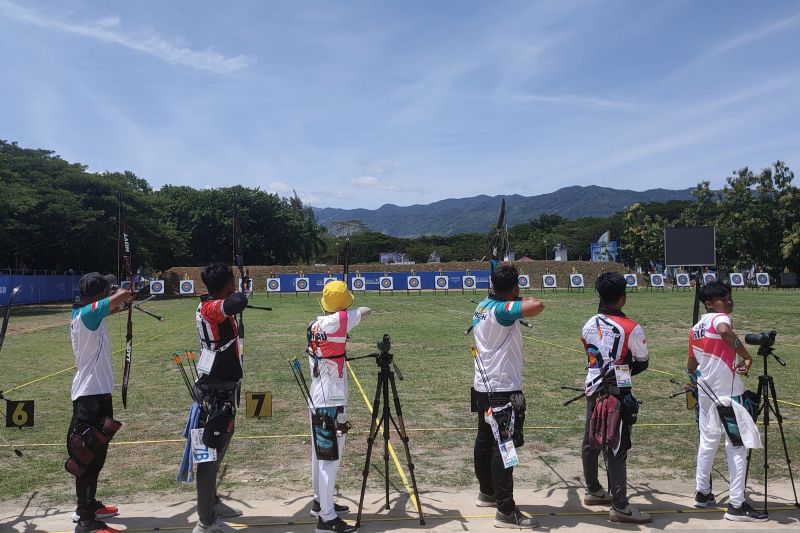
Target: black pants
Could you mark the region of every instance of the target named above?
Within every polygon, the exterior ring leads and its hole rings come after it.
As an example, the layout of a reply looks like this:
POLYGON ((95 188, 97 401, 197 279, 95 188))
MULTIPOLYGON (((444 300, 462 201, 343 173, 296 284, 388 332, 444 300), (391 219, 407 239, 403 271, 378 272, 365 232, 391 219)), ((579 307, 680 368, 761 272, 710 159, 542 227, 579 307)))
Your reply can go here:
MULTIPOLYGON (((607 470, 609 485, 609 491, 613 499, 614 506, 618 509, 624 509, 628 503, 626 491, 627 473, 627 450, 620 450, 616 455, 609 451, 602 449, 607 470)), ((598 460, 601 449, 592 449, 589 445, 589 425, 596 400, 598 394, 587 397, 587 408, 584 437, 582 448, 582 463, 587 490, 592 492, 603 488, 598 479, 598 460)))
MULTIPOLYGON (((216 503, 217 493, 217 475, 233 435, 233 430, 222 436, 221 442, 216 449, 217 455, 216 461, 210 462, 197 463, 196 468, 197 511, 200 522, 207 526, 213 525, 217 518, 214 508, 216 503)), ((235 389, 215 389, 211 387, 196 389, 196 393, 201 399, 205 396, 211 404, 227 400, 235 404, 236 393, 235 389)), ((204 427, 209 414, 207 402, 201 401, 200 428, 204 427)))
MULTIPOLYGON (((95 456, 95 461, 82 477, 75 477, 77 502, 77 512, 81 521, 93 520, 94 518, 98 478, 106 460, 107 447, 102 447, 95 456)), ((104 417, 113 418, 113 409, 112 396, 108 394, 82 396, 73 401, 73 414, 68 433, 68 440, 75 427, 81 424, 87 424, 99 429, 103 426, 101 422, 104 417)))
MULTIPOLYGON (((514 511, 516 507, 513 495, 513 467, 505 469, 497 442, 494 437, 491 427, 484 419, 484 414, 489 406, 488 394, 475 391, 478 413, 478 429, 474 449, 474 468, 481 492, 487 495, 494 496, 497 502, 497 510, 503 513, 508 514, 514 511)), ((512 392, 494 393, 495 405, 500 401, 506 403, 512 392)), ((521 432, 523 421, 518 419, 516 424, 521 432)))

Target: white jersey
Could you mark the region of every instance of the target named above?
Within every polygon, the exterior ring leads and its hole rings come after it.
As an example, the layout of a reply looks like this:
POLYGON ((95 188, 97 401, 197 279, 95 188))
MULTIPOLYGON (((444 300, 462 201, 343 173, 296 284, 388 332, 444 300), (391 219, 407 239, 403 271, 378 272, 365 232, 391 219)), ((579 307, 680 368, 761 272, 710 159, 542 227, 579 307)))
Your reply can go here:
POLYGON ((312 379, 310 388, 311 398, 315 408, 346 405, 348 394, 348 382, 345 361, 347 333, 360 323, 361 315, 359 309, 342 311, 318 317, 311 325, 312 338, 310 348, 314 350, 316 357, 309 356, 309 361, 312 379), (315 375, 315 366, 318 371, 315 375))
POLYGON ((588 397, 593 395, 602 382, 601 376, 604 368, 613 373, 613 365, 629 365, 635 361, 641 362, 649 360, 649 354, 643 329, 637 322, 624 316, 620 316, 608 314, 597 314, 589 319, 582 328, 582 341, 587 357, 587 374, 585 382, 585 391, 588 397))
POLYGON ((103 318, 110 314, 109 299, 105 298, 89 305, 73 309, 71 323, 71 340, 76 362, 77 371, 73 381, 71 395, 73 401, 80 397, 101 394, 109 394, 113 391, 114 379, 110 353, 110 337, 103 318))
POLYGON ((522 304, 521 300, 507 301, 488 298, 480 303, 474 312, 473 329, 475 343, 478 353, 474 361, 475 371, 473 386, 476 391, 487 393, 483 372, 492 392, 505 392, 522 390, 522 371, 523 359, 521 331, 518 320, 522 318, 522 304))
POLYGON ((734 348, 727 344, 716 329, 718 325, 725 324, 733 330, 732 321, 729 315, 722 313, 707 313, 702 316, 690 332, 689 343, 689 357, 693 358, 698 362, 700 375, 703 382, 698 389, 700 393, 705 394, 704 385, 708 385, 713 393, 719 396, 738 396, 744 393, 744 386, 740 377, 735 371, 736 355, 734 348))

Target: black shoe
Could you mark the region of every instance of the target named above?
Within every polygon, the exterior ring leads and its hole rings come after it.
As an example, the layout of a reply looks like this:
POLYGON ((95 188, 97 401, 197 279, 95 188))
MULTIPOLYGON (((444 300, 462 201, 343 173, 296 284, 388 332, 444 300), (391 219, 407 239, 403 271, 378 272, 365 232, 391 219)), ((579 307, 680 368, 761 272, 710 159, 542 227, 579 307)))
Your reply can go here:
POLYGON ((91 521, 79 521, 74 530, 74 533, 121 533, 117 529, 107 526, 104 522, 97 520, 93 520, 91 521))
POLYGON ((767 513, 763 513, 752 508, 747 502, 743 502, 739 508, 736 508, 729 504, 727 511, 724 516, 728 520, 735 521, 758 522, 765 522, 769 519, 767 513))
POLYGON ((704 494, 698 491, 695 496, 695 500, 694 507, 699 508, 706 508, 716 503, 715 497, 713 493, 709 492, 708 494, 704 494))
POLYGON ((349 525, 340 518, 338 517, 333 520, 326 522, 319 518, 315 529, 315 533, 326 533, 330 532, 341 533, 357 533, 359 528, 349 525))
MULTIPOLYGON (((310 515, 313 517, 319 517, 321 510, 321 506, 318 500, 314 499, 310 511, 310 515)), ((349 506, 344 505, 340 505, 334 502, 334 509, 337 515, 343 515, 349 513, 350 509, 349 506)))

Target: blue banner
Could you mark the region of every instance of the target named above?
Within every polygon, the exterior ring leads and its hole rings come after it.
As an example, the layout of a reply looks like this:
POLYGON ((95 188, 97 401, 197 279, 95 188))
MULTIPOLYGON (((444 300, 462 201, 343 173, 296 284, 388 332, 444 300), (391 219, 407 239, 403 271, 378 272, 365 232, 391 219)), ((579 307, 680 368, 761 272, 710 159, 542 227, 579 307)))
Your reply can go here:
POLYGON ((72 302, 75 296, 80 296, 78 282, 81 276, 77 275, 0 275, 0 305, 6 304, 14 287, 22 286, 21 290, 14 300, 14 304, 30 304, 54 302, 72 302))
MULTIPOLYGON (((309 292, 319 292, 323 290, 325 278, 332 277, 342 280, 342 273, 309 273, 302 276, 309 279, 309 292)), ((379 279, 387 274, 381 272, 361 272, 360 274, 365 280, 365 290, 370 291, 379 291, 379 279)), ((279 274, 282 293, 295 293, 295 280, 301 277, 299 273, 293 274, 279 274)), ((408 272, 391 272, 387 275, 392 278, 395 291, 404 291, 408 289, 407 278, 412 274, 408 272)), ((463 271, 445 271, 441 274, 449 277, 449 290, 462 290, 462 277, 467 273, 463 271)), ((421 276, 421 290, 433 290, 435 276, 439 275, 439 272, 417 272, 413 275, 421 276)), ((489 270, 483 271, 470 271, 470 275, 476 276, 476 283, 475 289, 488 289, 489 283, 489 270)), ((349 285, 355 273, 351 271, 349 285)))

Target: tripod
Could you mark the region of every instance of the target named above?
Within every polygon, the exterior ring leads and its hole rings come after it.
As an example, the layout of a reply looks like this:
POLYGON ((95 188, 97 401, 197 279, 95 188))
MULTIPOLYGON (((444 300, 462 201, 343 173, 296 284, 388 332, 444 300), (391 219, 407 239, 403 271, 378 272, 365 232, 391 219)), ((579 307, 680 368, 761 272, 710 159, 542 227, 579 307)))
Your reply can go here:
MULTIPOLYGON (((768 434, 770 422, 770 411, 774 415, 779 429, 787 466, 795 500, 795 507, 800 507, 794 482, 789 455, 782 423, 783 420, 778 406, 776 390, 773 378, 768 373, 768 359, 771 354, 781 366, 786 366, 786 362, 777 355, 770 346, 760 345, 757 353, 762 357, 764 362, 763 373, 759 378, 757 394, 760 406, 754 418, 756 421, 759 415, 763 413, 764 483, 764 503, 763 512, 767 514, 767 499, 768 493, 767 489, 768 477, 768 434)), ((747 467, 745 478, 745 486, 748 478, 752 450, 748 450, 747 467)))
POLYGON ((390 421, 404 445, 408 467, 421 526, 425 524, 421 506, 410 452, 408 443, 409 439, 406 432, 403 420, 401 407, 396 387, 394 374, 397 373, 399 380, 403 379, 402 374, 393 361, 393 354, 389 353, 391 345, 389 336, 384 334, 382 342, 377 343, 380 353, 349 359, 354 360, 370 357, 374 357, 380 369, 376 389, 375 397, 372 406, 372 416, 364 469, 362 475, 362 484, 357 517, 355 526, 360 527, 364 499, 373 445, 380 429, 383 428, 384 452, 383 456, 384 462, 385 495, 386 499, 385 509, 389 510, 389 427, 390 421), (390 385, 397 419, 390 413, 389 394, 390 385), (384 400, 381 407, 381 396, 384 400))

